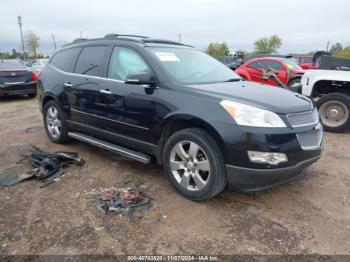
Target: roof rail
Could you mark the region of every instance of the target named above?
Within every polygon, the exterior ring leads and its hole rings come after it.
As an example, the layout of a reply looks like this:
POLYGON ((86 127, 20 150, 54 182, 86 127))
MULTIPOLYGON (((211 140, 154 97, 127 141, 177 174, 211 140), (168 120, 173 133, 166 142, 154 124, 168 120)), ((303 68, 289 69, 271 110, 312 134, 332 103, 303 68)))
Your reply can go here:
POLYGON ((147 38, 145 39, 141 39, 142 42, 147 43, 152 43, 167 44, 176 45, 192 47, 192 46, 178 42, 169 40, 157 39, 151 38, 147 38))
POLYGON ((76 43, 88 40, 85 38, 78 38, 74 40, 73 39, 72 43, 76 43))
POLYGON ((108 34, 104 36, 104 39, 113 39, 117 38, 121 36, 122 37, 129 37, 144 38, 149 38, 146 36, 135 35, 121 34, 108 34))

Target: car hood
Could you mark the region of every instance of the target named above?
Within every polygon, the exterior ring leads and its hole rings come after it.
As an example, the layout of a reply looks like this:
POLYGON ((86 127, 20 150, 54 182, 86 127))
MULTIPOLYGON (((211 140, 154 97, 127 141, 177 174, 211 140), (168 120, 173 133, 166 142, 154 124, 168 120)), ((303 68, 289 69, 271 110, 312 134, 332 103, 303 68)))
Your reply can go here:
POLYGON ((308 111, 312 110, 314 106, 311 100, 301 95, 282 88, 246 81, 241 81, 237 82, 230 82, 195 85, 191 85, 192 89, 203 94, 207 94, 213 95, 220 99, 226 99, 257 106, 261 108, 282 114, 308 111))

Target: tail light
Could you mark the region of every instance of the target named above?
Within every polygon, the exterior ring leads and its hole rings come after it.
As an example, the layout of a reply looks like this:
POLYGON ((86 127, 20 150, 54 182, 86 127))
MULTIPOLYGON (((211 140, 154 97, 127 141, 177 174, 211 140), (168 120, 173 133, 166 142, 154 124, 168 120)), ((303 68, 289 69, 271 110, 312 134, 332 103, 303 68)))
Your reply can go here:
POLYGON ((37 73, 33 71, 32 72, 32 81, 38 81, 40 74, 40 72, 37 72, 37 73))

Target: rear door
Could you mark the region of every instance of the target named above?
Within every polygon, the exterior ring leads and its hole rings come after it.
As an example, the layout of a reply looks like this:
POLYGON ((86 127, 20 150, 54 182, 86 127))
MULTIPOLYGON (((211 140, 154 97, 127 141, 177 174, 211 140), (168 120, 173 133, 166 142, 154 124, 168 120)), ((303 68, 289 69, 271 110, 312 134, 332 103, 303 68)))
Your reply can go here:
POLYGON ((71 113, 71 121, 79 124, 96 127, 98 122, 98 116, 101 116, 105 110, 103 109, 104 101, 100 101, 100 90, 103 89, 103 85, 101 85, 102 77, 104 71, 107 64, 106 62, 108 54, 108 50, 112 47, 105 45, 98 45, 94 46, 88 46, 83 48, 78 58, 74 68, 73 74, 69 74, 66 76, 64 85, 65 93, 68 99, 71 113))

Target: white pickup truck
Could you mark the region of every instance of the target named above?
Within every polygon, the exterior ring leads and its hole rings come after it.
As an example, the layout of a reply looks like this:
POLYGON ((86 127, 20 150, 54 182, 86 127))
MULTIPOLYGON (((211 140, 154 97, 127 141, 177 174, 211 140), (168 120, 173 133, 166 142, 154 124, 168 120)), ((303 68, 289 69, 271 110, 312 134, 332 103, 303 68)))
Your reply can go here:
POLYGON ((301 81, 302 87, 301 93, 306 96, 312 98, 315 102, 319 110, 320 117, 325 130, 332 132, 342 132, 350 127, 350 71, 326 70, 307 70, 303 76, 301 81))

